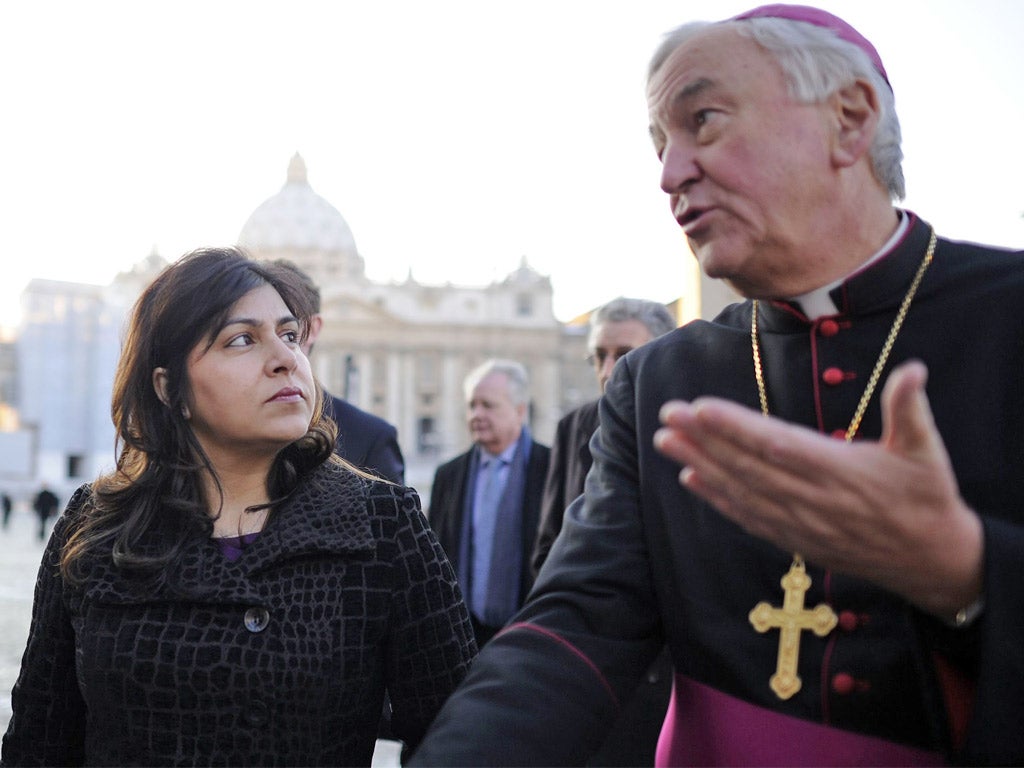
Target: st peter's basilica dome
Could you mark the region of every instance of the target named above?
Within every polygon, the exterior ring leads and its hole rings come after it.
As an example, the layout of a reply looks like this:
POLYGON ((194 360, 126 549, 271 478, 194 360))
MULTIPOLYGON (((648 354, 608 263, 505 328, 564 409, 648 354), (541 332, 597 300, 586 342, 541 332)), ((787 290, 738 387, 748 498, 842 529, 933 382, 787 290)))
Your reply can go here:
POLYGON ((308 181, 305 162, 297 152, 289 163, 286 182, 279 192, 262 203, 250 216, 241 231, 237 242, 259 259, 287 258, 308 272, 320 283, 338 279, 365 279, 364 262, 357 249, 352 231, 339 211, 313 190, 308 181))

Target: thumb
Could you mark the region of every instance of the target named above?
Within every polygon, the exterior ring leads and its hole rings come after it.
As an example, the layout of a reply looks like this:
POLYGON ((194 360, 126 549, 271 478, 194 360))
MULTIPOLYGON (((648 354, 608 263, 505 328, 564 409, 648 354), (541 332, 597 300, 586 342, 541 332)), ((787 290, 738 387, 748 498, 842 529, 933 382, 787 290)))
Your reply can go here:
POLYGON ((928 375, 927 367, 920 361, 909 361, 896 367, 888 377, 881 396, 881 403, 883 424, 882 445, 894 452, 908 457, 944 448, 936 427, 928 399, 924 389, 928 375))

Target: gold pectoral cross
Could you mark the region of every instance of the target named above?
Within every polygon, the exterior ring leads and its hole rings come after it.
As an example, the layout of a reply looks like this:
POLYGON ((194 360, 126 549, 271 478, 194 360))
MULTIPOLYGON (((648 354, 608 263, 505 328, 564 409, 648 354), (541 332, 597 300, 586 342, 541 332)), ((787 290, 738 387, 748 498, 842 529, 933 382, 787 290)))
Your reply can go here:
POLYGON ((801 689, 801 679, 797 674, 801 630, 810 629, 819 637, 825 637, 837 624, 837 616, 829 606, 823 603, 812 610, 804 609, 804 598, 812 582, 807 573, 803 558, 796 554, 789 570, 780 581, 785 593, 783 608, 775 608, 765 601, 758 603, 749 614, 749 621, 758 632, 763 633, 772 628, 780 628, 777 669, 770 679, 770 686, 779 698, 786 701, 801 689))

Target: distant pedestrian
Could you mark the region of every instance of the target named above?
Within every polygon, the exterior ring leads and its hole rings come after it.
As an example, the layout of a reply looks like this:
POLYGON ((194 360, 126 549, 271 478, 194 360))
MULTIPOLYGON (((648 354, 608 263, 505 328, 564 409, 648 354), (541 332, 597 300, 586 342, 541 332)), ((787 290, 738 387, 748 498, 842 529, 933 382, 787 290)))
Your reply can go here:
POLYGON ((59 499, 45 484, 33 500, 33 507, 39 519, 39 531, 38 536, 40 540, 44 540, 46 535, 47 523, 50 517, 55 516, 59 503, 59 499))
POLYGON ((13 505, 11 497, 4 491, 0 496, 0 505, 2 505, 2 526, 5 531, 8 527, 13 505))

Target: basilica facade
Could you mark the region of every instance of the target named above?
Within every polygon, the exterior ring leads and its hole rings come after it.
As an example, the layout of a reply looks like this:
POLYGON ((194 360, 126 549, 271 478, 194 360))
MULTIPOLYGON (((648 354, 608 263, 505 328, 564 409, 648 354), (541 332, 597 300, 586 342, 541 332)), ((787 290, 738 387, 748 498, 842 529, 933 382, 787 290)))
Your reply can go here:
MULTIPOLYGON (((237 242, 257 259, 289 258, 320 285, 324 326, 311 357, 314 372, 329 391, 395 424, 406 461, 406 481, 427 495, 436 465, 469 447, 462 382, 469 370, 490 357, 515 358, 527 368, 531 379, 530 425, 538 440, 550 443, 559 417, 568 410, 597 395, 594 373, 584 361, 587 330, 585 313, 577 322, 562 323, 553 316, 552 283, 523 261, 515 271, 486 286, 426 285, 411 278, 387 283, 369 280, 353 234, 341 213, 310 186, 304 160, 297 154, 289 163, 284 185, 253 212, 240 229, 237 242)), ((16 385, 12 390, 18 425, 0 437, 0 454, 23 455, 27 445, 32 449, 9 481, 26 485, 44 482, 67 491, 113 467, 114 435, 110 419, 110 396, 122 325, 133 300, 167 262, 154 252, 105 287, 34 279, 22 295, 23 316, 16 340, 16 385)))

